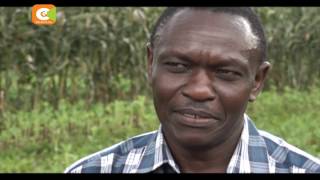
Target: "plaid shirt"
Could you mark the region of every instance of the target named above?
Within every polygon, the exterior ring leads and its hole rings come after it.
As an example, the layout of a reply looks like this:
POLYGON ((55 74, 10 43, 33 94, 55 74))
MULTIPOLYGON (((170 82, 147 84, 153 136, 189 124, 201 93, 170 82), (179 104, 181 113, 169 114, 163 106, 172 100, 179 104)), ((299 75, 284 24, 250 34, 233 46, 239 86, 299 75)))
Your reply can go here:
MULTIPOLYGON (((175 162, 166 143, 160 127, 159 130, 147 133, 134 137, 79 160, 65 170, 65 173, 180 173, 179 167, 175 162)), ((227 168, 227 173, 320 173, 320 160, 287 143, 283 140, 268 133, 257 129, 249 118, 245 113, 244 118, 244 126, 240 140, 235 150, 227 168)))

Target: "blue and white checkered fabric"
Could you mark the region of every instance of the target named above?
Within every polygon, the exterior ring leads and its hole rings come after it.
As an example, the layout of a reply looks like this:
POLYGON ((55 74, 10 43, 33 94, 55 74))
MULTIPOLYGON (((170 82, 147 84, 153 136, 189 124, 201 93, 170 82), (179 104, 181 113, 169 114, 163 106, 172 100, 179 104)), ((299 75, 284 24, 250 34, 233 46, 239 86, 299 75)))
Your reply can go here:
MULTIPOLYGON (((227 168, 227 173, 320 173, 320 160, 293 146, 281 139, 264 131, 258 130, 248 116, 244 114, 244 126, 241 137, 227 168)), ((161 125, 159 130, 139 135, 105 149, 82 159, 76 162, 65 170, 65 173, 180 173, 179 168, 175 162, 168 148, 161 130, 161 125)))

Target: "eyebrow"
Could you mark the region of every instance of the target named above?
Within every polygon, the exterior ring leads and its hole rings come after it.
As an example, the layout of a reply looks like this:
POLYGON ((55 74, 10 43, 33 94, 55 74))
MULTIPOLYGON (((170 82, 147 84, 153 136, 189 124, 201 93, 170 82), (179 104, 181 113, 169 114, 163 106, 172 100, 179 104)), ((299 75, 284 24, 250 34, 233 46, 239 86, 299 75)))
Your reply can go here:
MULTIPOLYGON (((243 69, 247 69, 248 61, 248 59, 244 58, 235 58, 230 56, 226 57, 220 57, 216 56, 218 57, 214 57, 218 62, 213 64, 209 63, 209 66, 222 66, 233 65, 237 65, 243 68, 243 69)), ((178 52, 180 51, 171 50, 167 50, 163 52, 162 52, 158 58, 160 59, 164 59, 170 57, 174 57, 180 60, 195 64, 195 62, 194 58, 186 54, 182 53, 178 52)))
POLYGON ((237 65, 243 68, 246 68, 249 64, 248 65, 248 60, 244 59, 242 59, 230 57, 225 58, 221 57, 217 57, 216 59, 218 59, 219 61, 219 59, 223 61, 218 63, 218 64, 225 65, 237 65))
POLYGON ((171 50, 170 51, 166 50, 167 51, 162 52, 158 58, 159 59, 163 59, 171 57, 174 57, 180 60, 185 61, 190 63, 194 63, 194 62, 193 58, 192 58, 185 54, 181 53, 177 51, 171 50))

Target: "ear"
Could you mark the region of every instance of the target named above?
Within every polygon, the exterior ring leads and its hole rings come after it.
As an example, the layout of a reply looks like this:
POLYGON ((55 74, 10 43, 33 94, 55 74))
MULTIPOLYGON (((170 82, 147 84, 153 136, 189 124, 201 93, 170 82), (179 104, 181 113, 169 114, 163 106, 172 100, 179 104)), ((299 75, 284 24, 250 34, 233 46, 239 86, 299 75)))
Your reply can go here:
POLYGON ((149 84, 151 84, 152 75, 152 71, 153 57, 153 48, 152 50, 151 46, 149 42, 146 47, 147 47, 147 59, 148 63, 147 64, 148 80, 149 84))
POLYGON ((249 101, 251 102, 255 101, 257 97, 263 88, 264 82, 271 66, 269 62, 263 62, 259 67, 255 76, 254 84, 250 94, 249 101))

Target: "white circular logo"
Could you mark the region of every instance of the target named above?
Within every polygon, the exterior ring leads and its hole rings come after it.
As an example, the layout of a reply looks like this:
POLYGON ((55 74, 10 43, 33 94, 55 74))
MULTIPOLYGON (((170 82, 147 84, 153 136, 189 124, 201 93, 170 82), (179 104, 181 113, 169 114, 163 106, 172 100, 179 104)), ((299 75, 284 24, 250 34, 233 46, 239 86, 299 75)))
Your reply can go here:
POLYGON ((48 18, 47 14, 49 10, 48 8, 41 8, 37 10, 36 13, 36 17, 40 20, 49 20, 49 16, 48 18))

